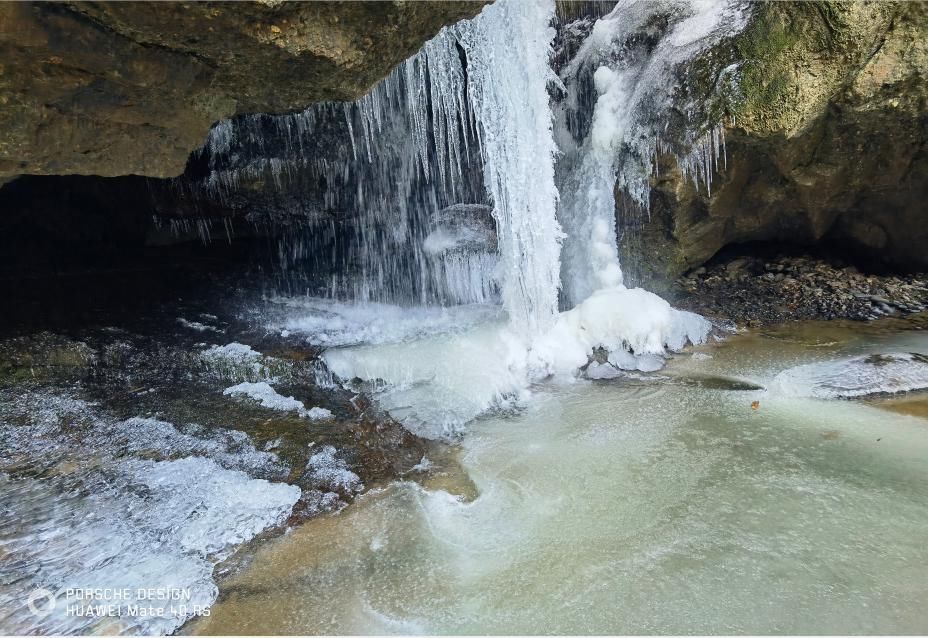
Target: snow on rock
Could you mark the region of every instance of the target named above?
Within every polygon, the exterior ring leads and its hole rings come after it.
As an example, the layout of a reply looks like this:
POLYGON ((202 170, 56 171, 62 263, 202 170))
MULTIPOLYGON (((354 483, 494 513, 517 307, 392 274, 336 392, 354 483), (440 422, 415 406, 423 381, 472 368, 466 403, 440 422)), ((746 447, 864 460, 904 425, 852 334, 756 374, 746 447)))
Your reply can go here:
POLYGON ((214 345, 200 353, 200 359, 205 365, 208 370, 220 378, 232 380, 273 380, 271 372, 265 362, 265 357, 247 345, 233 342, 222 346, 214 345))
POLYGON ((329 420, 334 418, 333 413, 329 410, 324 408, 318 407, 313 407, 306 411, 305 416, 312 420, 329 420))
POLYGON ((294 411, 303 414, 307 412, 303 403, 292 397, 285 397, 276 392, 267 382, 244 382, 225 389, 222 394, 229 396, 247 396, 259 402, 262 406, 279 411, 294 411))
POLYGON ((221 346, 213 345, 201 355, 206 359, 226 360, 240 362, 252 362, 259 361, 262 355, 247 345, 236 342, 234 342, 221 346))
POLYGON ((220 329, 197 321, 188 320, 183 317, 178 317, 177 322, 182 326, 200 332, 213 331, 211 332, 221 333, 224 331, 220 329))

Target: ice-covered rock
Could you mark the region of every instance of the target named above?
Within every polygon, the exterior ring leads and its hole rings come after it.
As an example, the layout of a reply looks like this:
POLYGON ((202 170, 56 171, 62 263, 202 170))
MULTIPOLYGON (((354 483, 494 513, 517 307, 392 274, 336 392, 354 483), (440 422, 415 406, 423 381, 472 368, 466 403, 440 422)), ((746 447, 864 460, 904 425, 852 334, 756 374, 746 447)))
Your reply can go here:
POLYGON ((316 406, 315 406, 305 411, 305 416, 311 420, 329 420, 335 417, 330 410, 316 406))
POLYGON ((0 522, 4 551, 0 555, 0 569, 9 579, 0 592, 0 604, 6 612, 0 622, 4 634, 57 634, 118 633, 169 634, 182 625, 198 608, 205 609, 214 602, 219 592, 212 576, 215 563, 265 529, 283 524, 300 495, 299 487, 250 478, 242 472, 224 469, 210 458, 190 457, 172 461, 124 460, 104 472, 73 473, 41 479, 13 478, 0 473, 0 503, 16 503, 16 515, 0 522), (130 611, 129 604, 147 608, 152 601, 137 599, 137 591, 149 588, 171 589, 184 598, 174 604, 152 603, 161 612, 148 616, 130 611), (96 587, 129 591, 128 600, 79 601, 68 597, 67 590, 88 590, 96 587), (49 589, 58 601, 45 616, 30 613, 24 602, 35 588, 49 589), (120 605, 115 616, 76 615, 67 611, 72 605, 109 604, 120 605))
POLYGON ((201 352, 199 357, 208 371, 221 379, 250 381, 271 380, 273 376, 262 354, 254 350, 249 345, 233 342, 222 346, 214 345, 201 352))
POLYGON ((183 317, 178 317, 177 322, 183 327, 200 332, 205 332, 209 331, 219 333, 223 332, 222 330, 213 326, 197 321, 189 320, 183 317))

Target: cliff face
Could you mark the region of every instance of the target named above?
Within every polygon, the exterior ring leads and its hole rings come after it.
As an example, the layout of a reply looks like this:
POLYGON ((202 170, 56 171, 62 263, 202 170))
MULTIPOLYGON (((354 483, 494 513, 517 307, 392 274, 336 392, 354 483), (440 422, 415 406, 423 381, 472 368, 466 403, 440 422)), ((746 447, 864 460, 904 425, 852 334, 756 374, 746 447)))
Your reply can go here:
POLYGON ((478 14, 484 2, 265 2, 112 2, 0 3, 0 184, 17 174, 68 174, 174 176, 180 174, 191 151, 202 145, 209 127, 220 119, 241 113, 293 111, 318 101, 357 99, 446 24, 478 14))
POLYGON ((653 180, 650 219, 643 218, 638 237, 624 245, 625 260, 637 267, 642 281, 659 288, 681 273, 702 263, 728 244, 756 241, 780 241, 807 244, 821 243, 902 269, 928 269, 928 214, 925 207, 928 196, 928 8, 922 3, 772 2, 758 6, 748 29, 686 70, 690 92, 726 123, 727 161, 714 178, 711 195, 682 178, 672 159, 663 157, 660 178, 653 180))

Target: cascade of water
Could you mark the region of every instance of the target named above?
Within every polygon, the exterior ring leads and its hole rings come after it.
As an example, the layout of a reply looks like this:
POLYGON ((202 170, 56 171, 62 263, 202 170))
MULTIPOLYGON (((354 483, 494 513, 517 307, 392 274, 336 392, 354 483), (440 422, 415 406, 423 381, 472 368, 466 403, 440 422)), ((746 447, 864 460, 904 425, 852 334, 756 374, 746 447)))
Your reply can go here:
MULTIPOLYGON (((705 338, 709 324, 642 290, 625 290, 617 253, 613 188, 637 176, 647 183, 647 168, 634 174, 635 150, 647 149, 643 163, 649 165, 661 138, 646 127, 645 106, 651 105, 675 63, 698 51, 717 26, 709 0, 661 0, 660 5, 627 0, 598 22, 562 74, 565 96, 555 129, 548 87, 559 83, 550 66, 554 11, 553 0, 497 0, 474 19, 446 28, 365 97, 353 103, 319 105, 297 116, 244 118, 216 127, 209 143, 207 188, 230 202, 245 194, 248 207, 294 227, 281 246, 281 262, 322 281, 310 290, 353 301, 411 302, 429 306, 501 300, 509 321, 505 329, 494 321, 458 339, 431 338, 413 348, 405 338, 377 347, 326 351, 326 365, 341 378, 380 379, 390 387, 379 398, 388 409, 405 410, 404 422, 429 432, 451 433, 479 413, 519 395, 528 382, 550 376, 572 376, 587 366, 592 350, 606 348, 614 369, 653 368, 665 352, 705 338), (654 5, 671 12, 666 31, 653 46, 632 37, 651 22, 654 5), (569 229, 564 264, 572 310, 558 314, 562 233, 559 219, 569 229), (275 184, 279 201, 263 205, 267 182, 275 184), (260 199, 246 197, 252 182, 258 179, 260 199), (564 154, 555 172, 556 136, 564 154), (468 377, 459 367, 465 358, 473 369, 468 377)), ((354 310, 332 303, 316 308, 322 315, 290 323, 320 343, 356 343, 354 310), (331 323, 352 334, 333 341, 331 323)), ((710 134, 707 145, 687 159, 686 168, 705 181, 721 138, 710 134)), ((358 308, 364 325, 388 306, 358 308)))
POLYGON ((249 217, 292 227, 280 247, 281 263, 291 273, 313 273, 316 280, 305 288, 353 300, 451 304, 502 300, 512 324, 532 335, 549 326, 556 315, 561 231, 556 218, 557 191, 554 182, 554 145, 547 83, 554 77, 549 66, 554 0, 499 0, 474 19, 446 28, 364 97, 353 103, 316 105, 302 113, 280 117, 252 116, 224 122, 213 128, 208 143, 208 172, 201 186, 210 197, 231 205, 256 185, 275 184, 271 203, 249 200, 249 217))
MULTIPOLYGON (((296 303, 298 317, 288 313, 285 330, 303 332, 312 342, 332 346, 324 354, 325 365, 340 378, 377 381, 379 403, 415 431, 434 437, 453 433, 476 415, 519 397, 530 382, 552 376, 574 376, 587 367, 593 350, 608 349, 614 375, 621 369, 655 369, 665 352, 705 338, 709 328, 702 318, 677 311, 654 294, 623 288, 616 244, 613 189, 640 99, 635 97, 648 61, 581 45, 577 58, 564 77, 590 80, 595 97, 589 118, 571 81, 566 83, 567 103, 556 131, 548 87, 560 83, 551 68, 554 0, 496 0, 473 19, 445 29, 364 98, 351 104, 323 104, 295 116, 245 118, 217 127, 210 141, 208 185, 230 201, 246 192, 256 178, 275 184, 281 201, 268 206, 252 197, 247 206, 295 226, 281 246, 281 261, 300 272, 323 273, 323 287, 330 296, 357 301, 413 302, 424 306, 501 300, 509 322, 492 315, 441 311, 440 315, 383 304, 342 304, 324 300, 277 300, 296 303), (569 312, 558 313, 562 232, 558 216, 569 229, 567 272, 577 263, 585 264, 588 286, 567 289, 582 302, 569 312), (555 174, 556 133, 565 155, 555 174), (558 177, 567 194, 559 210, 558 177), (577 135, 584 116, 590 119, 589 130, 577 135)), ((616 25, 615 11, 594 27, 592 41, 603 24, 616 25)), ((691 166, 704 174, 703 165, 695 160, 691 166)))
POLYGON ((482 159, 478 151, 475 122, 466 95, 466 74, 456 37, 446 28, 364 97, 354 102, 318 104, 298 114, 282 116, 246 116, 215 125, 204 148, 206 168, 203 178, 191 184, 195 198, 218 202, 222 208, 245 207, 248 220, 284 229, 278 252, 290 288, 349 300, 433 304, 484 303, 497 301, 495 234, 491 233, 483 245, 470 241, 463 246, 447 245, 441 250, 425 250, 425 241, 436 232, 447 232, 446 210, 462 211, 477 225, 490 219, 482 177, 482 159))
MULTIPOLYGON (((564 248, 562 273, 565 305, 572 307, 586 299, 593 291, 623 283, 616 247, 615 189, 622 189, 647 210, 649 195, 649 179, 654 168, 654 155, 672 150, 660 140, 668 125, 673 94, 679 85, 675 69, 720 40, 740 30, 745 22, 741 4, 736 0, 620 0, 610 13, 596 21, 591 32, 569 64, 560 73, 567 92, 558 107, 557 127, 564 154, 558 163, 558 182, 562 198, 559 217, 568 234, 564 248)), ((692 121, 682 136, 685 149, 677 158, 685 175, 708 187, 725 141, 720 127, 715 123, 692 121)))

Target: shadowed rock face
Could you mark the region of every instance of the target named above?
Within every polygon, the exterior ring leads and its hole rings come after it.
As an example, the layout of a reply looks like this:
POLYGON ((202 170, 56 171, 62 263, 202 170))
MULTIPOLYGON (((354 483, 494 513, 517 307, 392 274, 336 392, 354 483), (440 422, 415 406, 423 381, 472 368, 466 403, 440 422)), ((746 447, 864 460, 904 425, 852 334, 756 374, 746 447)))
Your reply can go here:
POLYGON ((917 3, 772 2, 759 6, 748 28, 732 41, 724 43, 687 71, 693 98, 726 122, 727 161, 714 178, 711 195, 682 178, 672 159, 665 157, 653 187, 650 216, 629 209, 629 203, 619 196, 619 215, 641 226, 623 246, 625 261, 644 283, 660 289, 681 273, 701 265, 726 245, 762 241, 788 242, 808 245, 827 244, 830 249, 896 270, 928 270, 926 202, 928 189, 928 5, 917 3), (732 63, 737 65, 737 81, 719 96, 721 71, 732 63))
POLYGON ((477 14, 485 2, 201 2, 189 3, 112 2, 0 3, 0 185, 17 174, 68 174, 172 176, 180 174, 191 151, 202 145, 209 127, 221 118, 244 113, 293 111, 322 100, 356 100, 445 25, 477 14))

